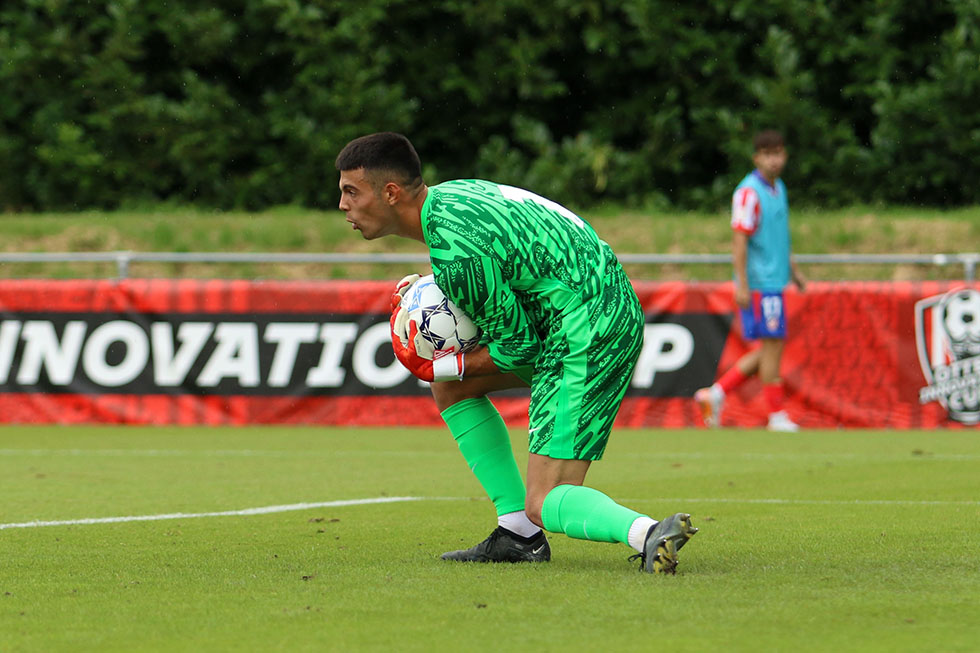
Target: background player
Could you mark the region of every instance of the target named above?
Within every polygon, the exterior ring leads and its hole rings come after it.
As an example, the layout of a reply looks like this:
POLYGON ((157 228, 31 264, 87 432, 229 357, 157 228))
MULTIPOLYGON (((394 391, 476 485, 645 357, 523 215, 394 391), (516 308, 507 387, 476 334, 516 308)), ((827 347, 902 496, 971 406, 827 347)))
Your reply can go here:
POLYGON ((412 278, 403 279, 393 296, 392 339, 397 358, 419 378, 431 382, 433 397, 462 454, 496 507, 499 525, 488 538, 470 549, 443 554, 449 560, 490 562, 549 561, 551 549, 541 528, 582 539, 630 544, 639 554, 642 569, 654 573, 673 573, 678 551, 695 532, 688 514, 678 513, 659 522, 623 506, 583 483, 591 462, 600 459, 641 348, 644 317, 633 288, 611 249, 581 218, 558 204, 521 189, 478 180, 449 181, 429 188, 422 180, 419 156, 404 135, 380 132, 353 140, 336 157, 341 195, 339 207, 366 240, 394 234, 426 243, 437 285, 484 331, 484 346, 472 352, 430 361, 417 357, 411 336, 403 346, 398 330, 416 328, 401 317, 399 302, 412 278), (504 422, 486 395, 490 392, 530 384, 529 455, 526 489, 518 470, 504 422))
POLYGON ((791 279, 802 292, 806 284, 792 257, 788 222, 789 212, 785 185, 780 177, 786 163, 787 155, 782 135, 778 131, 768 130, 755 135, 753 161, 756 168, 739 183, 733 195, 731 224, 733 231, 733 263, 735 278, 734 298, 741 315, 743 335, 747 340, 760 340, 760 346, 746 353, 712 387, 699 389, 694 396, 707 426, 719 426, 725 396, 758 372, 769 411, 768 430, 794 432, 799 428, 783 408, 785 392, 780 373, 780 364, 787 331, 783 290, 791 279))

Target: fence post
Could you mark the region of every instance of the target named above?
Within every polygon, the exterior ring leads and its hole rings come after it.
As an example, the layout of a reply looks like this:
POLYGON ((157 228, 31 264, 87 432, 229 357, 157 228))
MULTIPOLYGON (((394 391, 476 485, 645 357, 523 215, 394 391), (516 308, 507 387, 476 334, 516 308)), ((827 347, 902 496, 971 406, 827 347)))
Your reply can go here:
POLYGON ((124 252, 120 251, 115 253, 117 268, 117 279, 124 279, 128 277, 128 272, 131 259, 131 252, 124 252))
POLYGON ((976 277, 976 269, 979 258, 980 260, 980 255, 963 255, 962 261, 964 266, 964 276, 967 281, 974 281, 976 277))

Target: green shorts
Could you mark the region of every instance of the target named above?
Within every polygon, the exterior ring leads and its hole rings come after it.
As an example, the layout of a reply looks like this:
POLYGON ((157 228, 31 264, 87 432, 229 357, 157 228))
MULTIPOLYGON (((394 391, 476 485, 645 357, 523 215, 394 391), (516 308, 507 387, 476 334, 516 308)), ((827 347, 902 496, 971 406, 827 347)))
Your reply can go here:
POLYGON ((615 419, 633 373, 642 345, 645 319, 635 293, 624 273, 619 269, 614 282, 604 288, 603 292, 562 317, 560 327, 553 328, 543 341, 543 351, 534 368, 517 372, 531 385, 529 416, 529 452, 560 459, 597 460, 602 457, 615 419))

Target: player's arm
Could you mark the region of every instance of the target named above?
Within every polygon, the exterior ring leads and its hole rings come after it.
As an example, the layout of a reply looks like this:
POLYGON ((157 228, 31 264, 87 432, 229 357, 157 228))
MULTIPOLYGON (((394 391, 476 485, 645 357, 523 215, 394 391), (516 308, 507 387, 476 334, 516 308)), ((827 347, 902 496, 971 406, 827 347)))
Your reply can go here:
POLYGON ((474 257, 455 260, 441 265, 434 261, 433 265, 437 283, 452 301, 480 327, 483 333, 481 340, 487 348, 466 355, 466 376, 485 375, 501 372, 509 372, 532 363, 540 353, 541 342, 523 307, 503 276, 497 263, 489 257, 474 257))
POLYGON ((481 339, 488 344, 466 353, 458 353, 434 359, 422 358, 415 349, 417 327, 400 306, 404 294, 419 275, 409 275, 398 284, 392 297, 391 333, 394 352, 399 361, 418 378, 425 381, 449 381, 472 377, 498 374, 529 364, 540 350, 540 341, 530 324, 522 307, 492 260, 484 256, 470 259, 455 259, 441 267, 433 259, 433 268, 437 283, 447 296, 481 328, 483 335, 481 339))
POLYGON ((735 285, 734 298, 737 305, 742 308, 747 308, 750 303, 750 291, 748 286, 747 271, 747 267, 748 235, 741 231, 735 230, 733 233, 733 264, 735 280, 735 285))
POLYGON ((734 298, 737 305, 742 308, 748 308, 750 301, 750 292, 747 276, 748 240, 755 232, 758 227, 761 209, 758 196, 752 187, 743 187, 736 190, 733 196, 731 225, 733 230, 733 264, 735 280, 735 289, 734 298))
POLYGON ((491 357, 489 351, 486 347, 481 346, 464 354, 462 370, 466 378, 482 376, 489 376, 502 373, 491 357))
MULTIPOLYGON (((791 280, 797 287, 800 292, 804 292, 806 285, 806 278, 802 273, 796 262, 791 254, 789 264, 790 264, 791 280)), ((789 250, 792 251, 792 245, 789 250)), ((785 193, 785 186, 783 186, 784 191, 785 193)))
POLYGON ((803 275, 796 262, 791 258, 790 260, 791 278, 793 282, 801 292, 805 292, 806 282, 805 275, 803 275))

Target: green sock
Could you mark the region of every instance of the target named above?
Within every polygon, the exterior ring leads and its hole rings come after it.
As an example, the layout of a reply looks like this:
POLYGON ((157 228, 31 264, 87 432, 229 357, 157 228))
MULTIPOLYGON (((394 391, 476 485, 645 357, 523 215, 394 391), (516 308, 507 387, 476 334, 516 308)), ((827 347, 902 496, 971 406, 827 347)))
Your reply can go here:
POLYGON ((489 399, 485 398, 467 399, 450 406, 440 414, 453 435, 464 458, 496 507, 498 516, 525 509, 526 490, 514 456, 508 431, 502 418, 489 399))
POLYGON ((583 486, 559 485, 550 491, 543 502, 542 517, 545 529, 552 532, 560 532, 577 539, 605 542, 619 542, 628 544, 629 530, 635 519, 644 515, 618 504, 600 491, 583 486))

